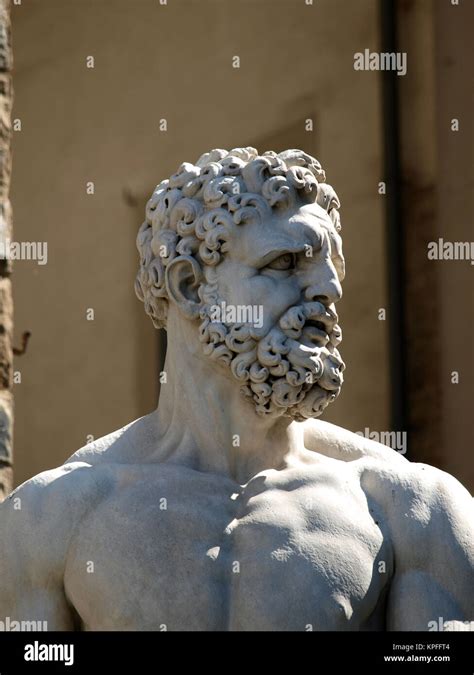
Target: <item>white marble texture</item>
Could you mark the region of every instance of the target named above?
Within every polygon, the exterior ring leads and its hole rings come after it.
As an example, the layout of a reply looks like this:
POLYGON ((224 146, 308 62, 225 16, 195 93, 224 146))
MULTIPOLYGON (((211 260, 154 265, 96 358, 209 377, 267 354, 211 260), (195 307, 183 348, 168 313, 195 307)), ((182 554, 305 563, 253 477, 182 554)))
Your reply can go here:
POLYGON ((392 449, 317 419, 342 388, 344 364, 338 350, 341 338, 335 304, 340 299, 344 268, 337 197, 317 160, 297 150, 259 155, 252 147, 212 151, 193 164, 187 163, 153 192, 137 239, 141 260, 136 289, 155 325, 168 328, 168 348, 158 410, 79 450, 63 466, 43 473, 24 483, 0 506, 0 618, 47 621, 49 630, 186 630, 430 630, 433 621, 449 630, 468 630, 474 617, 474 524, 472 498, 455 478, 433 467, 409 462, 392 449))

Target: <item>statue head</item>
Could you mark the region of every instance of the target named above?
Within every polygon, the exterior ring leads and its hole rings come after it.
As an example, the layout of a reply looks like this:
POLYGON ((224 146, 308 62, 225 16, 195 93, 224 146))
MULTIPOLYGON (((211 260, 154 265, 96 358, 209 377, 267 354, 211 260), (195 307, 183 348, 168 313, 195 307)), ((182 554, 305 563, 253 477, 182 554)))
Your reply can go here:
POLYGON ((147 204, 145 220, 136 238, 141 261, 135 288, 156 328, 166 327, 170 311, 177 312, 182 319, 195 324, 203 355, 234 380, 259 416, 289 416, 298 421, 318 416, 340 391, 344 366, 337 348, 342 339, 334 304, 340 298, 344 269, 337 194, 325 181, 325 174, 317 160, 300 150, 258 153, 253 147, 228 150, 216 149, 201 156, 195 164, 183 163, 175 174, 158 185, 147 204))

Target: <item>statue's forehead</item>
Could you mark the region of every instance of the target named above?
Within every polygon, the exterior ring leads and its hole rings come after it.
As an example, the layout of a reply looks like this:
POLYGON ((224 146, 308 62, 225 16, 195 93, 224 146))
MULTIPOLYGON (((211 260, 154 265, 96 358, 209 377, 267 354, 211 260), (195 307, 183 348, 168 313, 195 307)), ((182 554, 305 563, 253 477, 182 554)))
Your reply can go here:
POLYGON ((317 204, 308 204, 295 209, 279 212, 275 209, 270 216, 262 221, 249 222, 243 226, 236 228, 229 251, 233 252, 234 256, 247 258, 248 262, 256 261, 269 250, 283 248, 296 251, 303 249, 305 245, 318 246, 326 230, 334 230, 334 235, 338 236, 334 229, 331 219, 325 210, 317 204))

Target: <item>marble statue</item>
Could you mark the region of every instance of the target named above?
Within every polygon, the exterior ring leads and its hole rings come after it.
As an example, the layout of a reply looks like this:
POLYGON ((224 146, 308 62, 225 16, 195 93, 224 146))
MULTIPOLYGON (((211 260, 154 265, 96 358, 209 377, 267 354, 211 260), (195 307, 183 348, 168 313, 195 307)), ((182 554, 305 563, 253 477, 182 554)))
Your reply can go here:
POLYGON ((185 163, 153 191, 137 240, 141 260, 135 288, 155 326, 168 329, 168 346, 157 410, 82 448, 58 468, 41 473, 16 489, 0 506, 0 619, 47 621, 48 630, 297 630, 429 630, 435 625, 445 630, 470 630, 474 616, 474 514, 471 496, 455 478, 433 467, 410 462, 390 448, 317 419, 340 392, 345 367, 339 351, 341 336, 335 305, 340 298, 344 269, 338 199, 318 161, 300 150, 262 154, 250 147, 207 152, 194 163, 185 163))

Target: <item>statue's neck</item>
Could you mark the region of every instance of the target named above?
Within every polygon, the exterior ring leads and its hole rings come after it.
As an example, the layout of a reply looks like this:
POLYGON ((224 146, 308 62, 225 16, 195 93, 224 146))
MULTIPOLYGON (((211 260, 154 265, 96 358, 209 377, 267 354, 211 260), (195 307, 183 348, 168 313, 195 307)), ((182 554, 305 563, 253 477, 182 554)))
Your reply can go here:
POLYGON ((160 440, 159 455, 169 461, 180 462, 197 470, 225 474, 240 483, 244 483, 262 470, 283 468, 290 457, 298 454, 303 432, 301 426, 284 417, 270 420, 260 418, 255 412, 252 405, 240 393, 239 383, 204 355, 196 334, 192 334, 188 323, 179 334, 168 334, 168 347, 164 370, 166 381, 161 384, 160 398, 156 415, 160 440))

